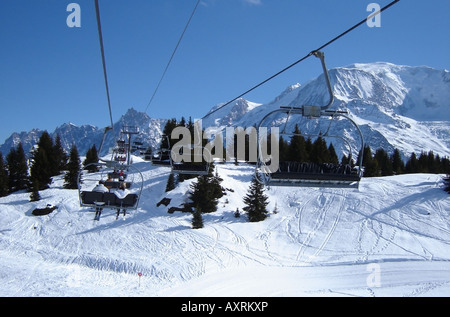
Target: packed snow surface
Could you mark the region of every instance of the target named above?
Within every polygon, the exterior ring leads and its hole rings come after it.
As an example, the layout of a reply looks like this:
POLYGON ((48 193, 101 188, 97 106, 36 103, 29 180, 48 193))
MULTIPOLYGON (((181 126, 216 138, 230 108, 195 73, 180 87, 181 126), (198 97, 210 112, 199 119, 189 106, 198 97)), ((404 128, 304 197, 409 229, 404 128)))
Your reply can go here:
POLYGON ((144 188, 138 210, 116 220, 115 211, 104 211, 100 221, 94 221, 93 210, 79 207, 78 191, 62 189, 63 177, 56 177, 50 189, 40 192, 42 201, 29 203, 29 193, 21 192, 0 199, 0 296, 450 296, 450 196, 443 191, 441 175, 415 174, 390 177, 363 179, 358 189, 272 188, 265 190, 270 199, 268 219, 259 223, 248 223, 245 214, 236 219, 233 212, 244 207, 242 200, 248 190, 253 171, 252 166, 216 165, 227 195, 220 199, 218 212, 203 215, 205 228, 197 230, 191 229, 192 214, 178 212, 168 214, 168 207, 181 205, 192 180, 180 184, 170 193, 163 192, 171 169, 153 166, 134 158, 144 177, 144 188), (52 214, 38 217, 31 214, 33 209, 50 203, 58 207, 52 214), (155 206, 165 196, 172 199, 169 206, 155 206))

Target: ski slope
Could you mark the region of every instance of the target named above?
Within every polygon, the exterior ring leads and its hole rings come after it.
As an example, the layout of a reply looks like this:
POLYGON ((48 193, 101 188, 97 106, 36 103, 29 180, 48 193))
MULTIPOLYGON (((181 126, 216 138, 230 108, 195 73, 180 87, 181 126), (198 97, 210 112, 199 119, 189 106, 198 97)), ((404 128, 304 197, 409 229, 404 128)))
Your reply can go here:
POLYGON ((425 174, 363 179, 359 189, 268 188, 270 217, 259 223, 248 223, 245 216, 234 218, 235 208, 243 209, 242 200, 248 189, 253 172, 251 166, 216 165, 228 194, 221 199, 217 213, 203 215, 205 228, 198 230, 191 229, 192 215, 180 212, 166 213, 169 207, 178 206, 185 200, 190 181, 182 183, 170 193, 163 193, 170 170, 163 167, 153 167, 135 157, 136 167, 142 171, 145 181, 139 209, 115 221, 115 212, 105 210, 100 221, 93 221, 94 212, 87 208, 79 208, 77 190, 64 190, 62 177, 55 178, 51 188, 40 192, 42 201, 29 203, 29 193, 21 192, 0 199, 0 296, 267 296, 450 296, 450 196, 442 190, 441 176, 425 174), (30 212, 49 203, 59 208, 47 216, 34 217, 30 212), (169 206, 155 206, 164 196, 172 199, 169 206))

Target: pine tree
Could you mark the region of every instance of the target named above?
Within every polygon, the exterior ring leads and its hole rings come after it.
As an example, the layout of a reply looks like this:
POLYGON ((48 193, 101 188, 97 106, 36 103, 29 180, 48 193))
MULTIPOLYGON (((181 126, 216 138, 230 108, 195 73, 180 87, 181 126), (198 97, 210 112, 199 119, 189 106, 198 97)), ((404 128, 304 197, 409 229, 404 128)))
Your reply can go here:
POLYGON ((198 208, 193 211, 192 227, 194 229, 200 229, 204 227, 202 214, 201 209, 202 208, 198 208))
POLYGON ((195 209, 200 209, 202 213, 209 213, 217 211, 217 207, 219 198, 223 196, 223 189, 220 185, 221 179, 218 175, 214 176, 212 173, 215 164, 211 163, 210 168, 208 175, 203 175, 198 177, 196 182, 191 185, 191 190, 189 193, 189 197, 192 202, 191 206, 195 209))
POLYGON ((48 188, 52 181, 51 175, 50 164, 48 159, 47 154, 43 149, 35 148, 32 152, 32 158, 31 165, 30 169, 31 179, 37 180, 40 188, 38 189, 43 190, 48 188))
POLYGON ((374 158, 377 162, 379 170, 381 170, 377 173, 380 173, 382 177, 383 176, 388 176, 393 175, 393 171, 392 160, 390 159, 388 153, 383 149, 381 148, 376 151, 374 158))
MULTIPOLYGON (((213 177, 210 173, 209 179, 210 178, 211 187, 210 189, 212 197, 216 198, 214 199, 219 199, 224 196, 224 190, 222 186, 220 185, 223 180, 219 175, 217 171, 213 177)), ((214 167, 213 163, 211 163, 210 168, 210 172, 211 174, 211 170, 215 168, 214 167)))
POLYGON ((441 163, 441 167, 442 173, 444 173, 448 175, 450 175, 450 159, 447 157, 443 157, 441 163))
POLYGON ((396 148, 395 148, 391 159, 392 163, 392 167, 394 174, 398 175, 404 173, 405 166, 403 161, 401 157, 400 151, 396 148))
POLYGON ((55 141, 55 143, 53 147, 53 153, 55 165, 54 174, 53 176, 61 174, 65 169, 67 164, 68 157, 62 145, 61 140, 59 135, 57 135, 55 141))
POLYGON ((83 164, 84 168, 88 170, 89 174, 90 173, 98 172, 99 170, 98 166, 94 165, 91 165, 86 168, 87 165, 92 164, 98 163, 99 159, 97 150, 95 144, 87 151, 85 159, 83 162, 83 164))
POLYGON ((419 167, 417 157, 415 153, 413 152, 405 165, 405 173, 418 173, 419 169, 419 167))
POLYGON ((301 135, 301 131, 299 129, 298 125, 295 126, 294 134, 291 138, 287 154, 287 160, 289 161, 302 162, 306 162, 309 160, 307 151, 306 150, 306 143, 305 138, 301 135))
POLYGON ((279 151, 279 161, 282 162, 287 161, 289 156, 288 153, 289 145, 284 139, 282 136, 280 136, 279 141, 278 147, 279 151))
POLYGON ((41 136, 38 142, 37 147, 33 149, 32 154, 32 161, 30 169, 31 179, 34 179, 38 182, 40 191, 48 188, 52 181, 52 177, 58 174, 56 166, 60 164, 57 160, 54 155, 54 149, 53 142, 50 136, 47 131, 44 131, 41 136))
POLYGON ((428 172, 427 167, 426 160, 427 162, 427 157, 426 153, 422 151, 417 160, 418 162, 418 168, 417 172, 420 173, 424 173, 428 172))
POLYGON ((249 190, 248 194, 244 198, 244 202, 246 206, 242 209, 247 212, 249 221, 252 222, 257 222, 265 220, 268 212, 266 208, 268 204, 268 197, 264 193, 264 186, 258 181, 256 177, 253 177, 249 190))
POLYGON ((165 192, 168 192, 174 189, 175 189, 175 178, 174 173, 170 173, 166 186, 165 192))
POLYGON ((27 189, 29 184, 28 175, 28 167, 24 151, 21 143, 19 143, 16 149, 12 148, 6 158, 8 167, 9 174, 8 183, 9 191, 13 192, 25 189, 27 189))
POLYGON ((310 161, 314 163, 326 163, 330 162, 330 154, 325 140, 320 136, 313 142, 312 148, 310 156, 310 161))
POLYGON ((39 192, 39 184, 37 179, 32 179, 31 184, 31 188, 30 201, 39 201, 41 198, 39 192))
POLYGON ((217 211, 218 200, 213 197, 210 190, 210 184, 209 180, 207 176, 199 176, 196 183, 191 184, 191 190, 189 194, 189 197, 192 202, 192 207, 197 210, 201 209, 200 210, 205 213, 211 213, 217 211))
POLYGON ((81 164, 77 148, 74 144, 73 144, 70 152, 68 166, 68 170, 65 175, 64 178, 64 183, 63 187, 67 189, 77 189, 78 187, 77 181, 79 172, 81 169, 81 164))
POLYGON ((6 165, 4 161, 2 153, 0 151, 0 197, 3 197, 8 195, 8 173, 6 167, 6 165))
POLYGON ((331 142, 328 148, 329 158, 329 163, 338 164, 339 162, 339 160, 336 152, 334 147, 332 143, 331 142))
POLYGON ((379 173, 378 162, 373 158, 372 153, 370 146, 365 146, 363 153, 363 157, 364 175, 366 177, 374 177, 379 176, 379 173))

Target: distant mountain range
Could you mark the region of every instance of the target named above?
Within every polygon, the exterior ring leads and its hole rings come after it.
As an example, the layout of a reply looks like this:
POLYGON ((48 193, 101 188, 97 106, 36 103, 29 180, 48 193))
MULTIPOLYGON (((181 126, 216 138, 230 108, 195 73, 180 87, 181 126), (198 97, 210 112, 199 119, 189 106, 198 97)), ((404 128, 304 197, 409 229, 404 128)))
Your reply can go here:
MULTIPOLYGON (((368 64, 357 64, 331 69, 329 73, 335 96, 335 100, 332 108, 347 111, 350 117, 360 126, 366 142, 372 149, 383 148, 389 152, 398 147, 406 158, 413 152, 418 153, 431 150, 442 156, 450 156, 450 73, 446 70, 438 70, 423 66, 418 67, 402 66, 386 63, 372 63, 368 64)), ((231 126, 249 127, 259 123, 266 114, 282 106, 325 105, 329 99, 323 75, 316 78, 303 85, 297 84, 290 86, 270 103, 264 104, 255 103, 244 99, 239 99, 206 117, 202 124, 204 128, 213 126, 221 129, 231 126)), ((137 126, 140 131, 139 139, 149 146, 156 147, 161 139, 161 133, 167 121, 166 119, 154 119, 143 113, 130 108, 115 125, 116 139, 123 126, 137 126)), ((55 137, 58 133, 67 152, 72 144, 76 144, 80 155, 84 155, 92 144, 100 145, 103 129, 89 125, 77 126, 66 122, 50 134, 55 137)), ((13 133, 0 147, 0 151, 5 155, 21 141, 27 153, 36 144, 42 131, 33 128, 30 132, 13 133)), ((301 120, 297 117, 292 117, 286 124, 286 117, 279 116, 272 119, 272 123, 293 132, 296 122, 304 132, 311 128, 311 121, 301 120)), ((355 130, 350 126, 337 122, 331 128, 334 135, 348 136, 349 142, 356 146, 355 130)), ((104 145, 105 152, 113 146, 115 138, 109 137, 104 145)), ((337 145, 341 153, 345 152, 345 145, 337 145)), ((220 104, 211 109, 210 113, 221 106, 220 104)))
MULTIPOLYGON (((121 116, 120 120, 114 124, 114 138, 110 131, 103 147, 103 155, 107 154, 110 148, 114 146, 115 140, 119 138, 120 132, 124 126, 134 126, 138 127, 140 134, 132 140, 139 140, 148 146, 156 147, 161 140, 161 134, 167 120, 150 118, 146 113, 139 112, 132 108, 121 116)), ((84 155, 90 147, 95 144, 99 148, 105 129, 89 125, 78 126, 71 123, 65 123, 58 127, 53 132, 49 132, 54 140, 58 134, 63 147, 68 153, 73 143, 76 145, 80 155, 84 155)), ((0 147, 0 151, 5 155, 9 152, 12 147, 16 147, 21 142, 26 153, 28 153, 38 141, 43 131, 38 129, 34 129, 29 132, 13 133, 0 147)))

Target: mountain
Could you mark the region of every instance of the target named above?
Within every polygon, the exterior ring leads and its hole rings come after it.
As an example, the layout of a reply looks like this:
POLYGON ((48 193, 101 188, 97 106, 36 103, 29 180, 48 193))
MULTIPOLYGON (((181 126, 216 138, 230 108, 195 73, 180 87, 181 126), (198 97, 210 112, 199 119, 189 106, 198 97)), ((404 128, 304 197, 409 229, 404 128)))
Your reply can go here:
MULTIPOLYGON (((391 152, 398 147, 406 158, 413 152, 419 153, 423 150, 431 150, 442 156, 450 156, 450 73, 446 70, 438 70, 424 66, 416 67, 381 63, 357 64, 331 69, 329 73, 335 97, 335 101, 330 109, 347 111, 350 117, 360 126, 366 142, 372 149, 383 148, 391 152)), ((216 113, 206 118, 207 122, 221 128, 228 126, 249 127, 259 123, 265 115, 281 106, 298 107, 305 105, 327 105, 329 97, 323 74, 303 85, 293 85, 268 104, 249 107, 247 113, 240 113, 234 121, 229 119, 224 122, 218 119, 217 113, 230 119, 237 104, 255 104, 241 99, 225 107, 216 113)), ((275 115, 267 124, 285 128, 289 132, 294 130, 295 124, 299 124, 301 132, 324 133, 328 128, 328 124, 322 125, 320 121, 303 119, 299 116, 292 116, 286 125, 286 115, 275 115)), ((353 148, 357 148, 358 140, 355 128, 343 121, 339 121, 330 126, 330 135, 347 136, 353 148)), ((341 152, 346 152, 345 144, 340 144, 341 152)))
MULTIPOLYGON (((450 74, 448 70, 437 70, 426 66, 412 67, 379 62, 366 64, 354 64, 329 70, 330 79, 334 90, 335 100, 331 108, 348 112, 348 116, 358 124, 364 136, 365 142, 374 150, 382 147, 390 153, 397 147, 406 159, 412 152, 433 151, 441 156, 450 156, 450 74)), ((221 108, 223 104, 218 104, 209 111, 202 123, 203 128, 214 127, 217 131, 229 127, 249 127, 257 125, 268 113, 283 106, 324 105, 328 103, 329 98, 324 76, 321 75, 303 85, 293 84, 267 104, 256 103, 241 98, 221 108)), ((331 140, 340 155, 347 154, 351 150, 355 158, 360 142, 356 128, 344 120, 334 122, 329 127, 328 122, 307 119, 292 115, 286 124, 286 115, 276 115, 267 124, 277 126, 288 132, 292 132, 297 123, 303 133, 323 133, 328 130, 330 134, 338 137, 331 140), (347 142, 343 142, 339 137, 348 138, 347 142)), ((131 108, 114 124, 115 138, 119 137, 122 126, 137 126, 140 131, 139 139, 155 148, 161 139, 161 132, 168 120, 151 118, 146 114, 131 108)), ((66 123, 56 129, 51 136, 59 135, 67 152, 74 142, 77 146, 82 156, 92 144, 100 145, 103 129, 89 125, 78 126, 66 123)), ((36 143, 42 131, 35 129, 29 132, 13 133, 0 148, 1 152, 6 155, 12 147, 22 142, 26 152, 36 143)), ((103 154, 114 145, 114 139, 111 134, 106 141, 103 154)))
MULTIPOLYGON (((103 147, 102 155, 107 154, 110 148, 114 146, 115 140, 120 137, 120 132, 124 126, 136 126, 140 132, 135 140, 139 140, 143 141, 145 145, 155 147, 161 142, 161 132, 164 127, 167 120, 163 119, 155 119, 150 117, 146 114, 131 108, 114 124, 114 138, 110 131, 103 147)), ((104 129, 89 125, 78 126, 71 123, 65 123, 53 130, 50 134, 54 140, 59 134, 64 149, 69 152, 73 143, 77 146, 80 155, 84 155, 90 147, 94 144, 99 147, 104 133, 104 129)), ((22 141, 25 153, 28 153, 38 141, 43 131, 38 129, 34 129, 29 132, 13 133, 0 147, 0 151, 5 155, 9 152, 12 147, 16 147, 22 141)))

